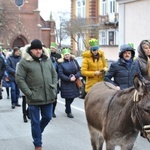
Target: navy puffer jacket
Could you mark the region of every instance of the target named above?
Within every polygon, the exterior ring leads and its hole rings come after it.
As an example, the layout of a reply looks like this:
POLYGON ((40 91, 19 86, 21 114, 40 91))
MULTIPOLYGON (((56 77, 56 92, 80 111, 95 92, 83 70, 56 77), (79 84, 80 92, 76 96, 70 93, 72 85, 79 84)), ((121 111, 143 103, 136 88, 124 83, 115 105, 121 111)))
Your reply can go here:
POLYGON ((79 90, 75 82, 76 81, 70 81, 71 75, 74 74, 76 78, 79 78, 80 76, 80 70, 79 66, 77 62, 74 58, 69 59, 71 60, 66 60, 63 58, 62 58, 57 61, 59 62, 58 69, 58 74, 61 80, 61 97, 64 98, 75 98, 79 96, 79 90), (76 63, 76 67, 75 65, 76 63))
POLYGON ((110 82, 111 83, 115 85, 116 86, 120 86, 121 90, 122 89, 128 88, 133 86, 133 78, 135 74, 139 73, 141 76, 141 73, 137 62, 135 61, 132 62, 131 65, 127 66, 123 59, 119 59, 119 60, 111 64, 109 71, 108 71, 104 77, 104 81, 110 82), (114 78, 114 80, 110 80, 113 78, 114 78))
POLYGON ((15 81, 16 67, 17 63, 20 62, 21 58, 21 56, 15 57, 13 52, 12 55, 9 56, 7 60, 7 69, 6 67, 8 74, 10 82, 11 81, 15 81))

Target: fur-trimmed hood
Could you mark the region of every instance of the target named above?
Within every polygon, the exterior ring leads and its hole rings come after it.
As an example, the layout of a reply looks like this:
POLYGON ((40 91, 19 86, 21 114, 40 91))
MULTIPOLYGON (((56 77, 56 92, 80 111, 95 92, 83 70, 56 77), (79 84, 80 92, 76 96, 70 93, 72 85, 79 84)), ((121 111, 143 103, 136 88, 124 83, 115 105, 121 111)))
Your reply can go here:
MULTIPOLYGON (((20 49, 22 54, 22 58, 28 61, 34 61, 34 60, 28 52, 30 45, 31 44, 29 44, 21 48, 20 49)), ((47 49, 43 47, 42 46, 43 55, 47 56, 47 59, 51 58, 50 57, 50 55, 47 49)))

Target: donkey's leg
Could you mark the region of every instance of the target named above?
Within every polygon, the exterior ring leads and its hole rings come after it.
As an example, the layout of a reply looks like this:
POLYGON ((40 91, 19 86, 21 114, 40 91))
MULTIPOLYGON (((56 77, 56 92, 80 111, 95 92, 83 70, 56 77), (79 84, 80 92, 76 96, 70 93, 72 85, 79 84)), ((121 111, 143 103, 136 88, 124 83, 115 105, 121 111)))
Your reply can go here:
POLYGON ((100 131, 98 139, 98 150, 102 150, 103 148, 104 139, 102 133, 100 131))
POLYGON ((106 150, 115 150, 115 145, 112 145, 114 144, 109 141, 107 141, 106 144, 106 150))
POLYGON ((131 144, 129 145, 125 145, 121 146, 121 150, 132 150, 134 145, 135 144, 131 144))
POLYGON ((91 143, 93 150, 102 150, 104 140, 101 133, 99 133, 101 132, 91 126, 89 125, 88 124, 90 134, 91 136, 91 143))

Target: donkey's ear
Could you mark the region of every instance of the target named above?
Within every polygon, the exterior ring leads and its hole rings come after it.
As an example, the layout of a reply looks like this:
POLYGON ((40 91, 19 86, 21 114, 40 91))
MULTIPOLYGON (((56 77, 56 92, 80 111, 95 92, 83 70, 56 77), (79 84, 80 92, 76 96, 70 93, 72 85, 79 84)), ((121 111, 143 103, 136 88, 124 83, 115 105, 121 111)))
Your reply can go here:
POLYGON ((138 92, 138 95, 143 95, 144 93, 145 85, 141 78, 140 78, 139 74, 136 74, 133 79, 133 84, 135 88, 138 92))

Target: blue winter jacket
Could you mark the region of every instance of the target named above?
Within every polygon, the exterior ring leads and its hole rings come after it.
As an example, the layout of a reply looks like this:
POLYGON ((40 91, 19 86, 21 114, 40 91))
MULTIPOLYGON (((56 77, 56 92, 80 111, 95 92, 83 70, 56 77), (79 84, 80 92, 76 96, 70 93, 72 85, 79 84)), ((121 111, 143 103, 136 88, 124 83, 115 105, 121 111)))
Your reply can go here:
POLYGON ((9 56, 7 60, 7 64, 6 68, 8 73, 9 80, 11 81, 15 81, 16 67, 17 63, 21 60, 21 56, 15 57, 13 54, 9 56))
POLYGON ((141 74, 138 63, 135 61, 132 62, 129 66, 125 63, 123 59, 119 59, 119 60, 111 64, 111 65, 108 72, 106 73, 104 77, 104 81, 110 82, 111 83, 115 85, 115 86, 119 86, 122 89, 128 88, 133 86, 133 79, 134 75, 138 73, 141 77, 141 74))
POLYGON ((76 78, 79 78, 81 74, 80 72, 80 68, 76 60, 72 58, 69 61, 62 58, 57 61, 59 62, 58 69, 58 74, 61 80, 61 97, 64 98, 75 98, 79 96, 79 90, 75 82, 76 81, 70 81, 71 75, 74 74, 76 78))

